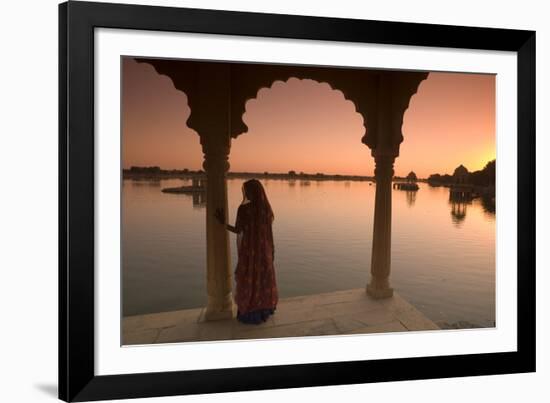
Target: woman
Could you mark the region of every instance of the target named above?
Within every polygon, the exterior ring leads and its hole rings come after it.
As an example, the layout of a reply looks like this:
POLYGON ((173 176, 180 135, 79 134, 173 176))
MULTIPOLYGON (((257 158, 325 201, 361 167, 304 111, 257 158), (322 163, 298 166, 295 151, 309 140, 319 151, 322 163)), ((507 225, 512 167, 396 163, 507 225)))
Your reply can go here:
POLYGON ((216 217, 228 230, 237 234, 238 261, 235 273, 236 284, 235 301, 238 307, 237 318, 240 322, 258 324, 266 321, 270 315, 274 313, 278 300, 278 293, 274 268, 274 248, 272 226, 274 215, 262 185, 258 180, 252 179, 243 183, 242 189, 243 195, 243 200, 238 209, 235 226, 226 224, 224 210, 219 208, 216 212, 216 217))

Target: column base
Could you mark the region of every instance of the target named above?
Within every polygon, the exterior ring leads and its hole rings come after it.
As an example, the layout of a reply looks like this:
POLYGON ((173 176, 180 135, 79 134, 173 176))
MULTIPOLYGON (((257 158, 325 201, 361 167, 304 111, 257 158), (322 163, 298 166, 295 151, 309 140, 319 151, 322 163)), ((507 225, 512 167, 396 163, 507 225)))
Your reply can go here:
POLYGON ((368 295, 374 299, 380 299, 389 298, 393 297, 393 288, 389 287, 385 287, 381 288, 373 286, 372 284, 368 284, 366 288, 366 292, 367 294, 368 295))
POLYGON ((230 293, 229 298, 225 298, 222 302, 218 301, 213 301, 210 297, 202 319, 205 321, 210 321, 230 319, 234 318, 236 314, 233 303, 232 298, 230 293))

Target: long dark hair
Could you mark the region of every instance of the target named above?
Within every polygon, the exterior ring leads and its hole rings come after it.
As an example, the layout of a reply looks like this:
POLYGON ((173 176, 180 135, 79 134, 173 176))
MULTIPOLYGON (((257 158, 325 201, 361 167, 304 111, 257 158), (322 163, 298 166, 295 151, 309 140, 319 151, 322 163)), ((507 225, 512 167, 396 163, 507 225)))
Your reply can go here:
POLYGON ((274 219, 274 215, 262 184, 256 179, 252 179, 244 182, 243 187, 246 198, 250 201, 249 205, 252 210, 249 223, 249 232, 253 235, 250 240, 250 247, 254 250, 261 250, 265 252, 264 254, 258 254, 252 259, 257 259, 260 264, 264 266, 268 264, 270 259, 272 264, 274 257, 274 247, 272 227, 272 222, 274 219))
POLYGON ((251 179, 243 183, 245 196, 252 203, 255 219, 262 223, 271 224, 274 218, 274 215, 270 204, 261 182, 256 179, 251 179))

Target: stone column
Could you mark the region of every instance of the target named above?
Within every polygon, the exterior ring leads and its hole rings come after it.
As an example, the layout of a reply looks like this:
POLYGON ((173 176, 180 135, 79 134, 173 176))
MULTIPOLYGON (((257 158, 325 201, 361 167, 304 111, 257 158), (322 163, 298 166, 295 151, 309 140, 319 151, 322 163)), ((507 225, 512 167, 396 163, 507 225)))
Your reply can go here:
POLYGON ((207 249, 207 287, 208 301, 205 316, 205 320, 214 320, 230 318, 233 316, 232 279, 229 239, 229 235, 224 224, 219 223, 214 214, 217 209, 222 208, 227 214, 228 208, 226 174, 229 168, 228 157, 230 147, 217 147, 213 150, 207 149, 205 155, 204 167, 207 176, 206 191, 206 227, 207 249))
POLYGON ((402 128, 404 115, 409 105, 410 99, 416 92, 421 81, 427 78, 428 73, 389 71, 384 71, 377 74, 376 79, 372 80, 369 93, 372 99, 364 105, 368 128, 361 141, 370 148, 375 161, 375 172, 376 186, 373 237, 371 263, 371 276, 366 288, 366 293, 374 298, 387 298, 393 296, 393 290, 390 286, 389 278, 391 266, 391 234, 393 165, 395 160, 399 155, 400 144, 403 140, 402 128))
POLYGON ((371 277, 366 289, 367 294, 375 298, 387 298, 393 296, 393 290, 389 284, 389 279, 391 264, 391 229, 392 207, 392 190, 393 164, 396 156, 388 155, 383 155, 379 156, 375 156, 375 176, 376 184, 375 203, 371 268, 371 277))
POLYGON ((229 169, 228 157, 231 143, 230 130, 230 93, 231 78, 229 65, 217 63, 207 63, 200 68, 197 77, 197 88, 191 107, 195 126, 198 130, 204 155, 204 161, 203 166, 206 173, 206 227, 207 249, 207 293, 208 299, 205 315, 206 320, 230 319, 233 315, 232 276, 229 241, 229 235, 224 224, 218 222, 215 216, 216 209, 223 209, 228 218, 227 186, 226 175, 229 169))

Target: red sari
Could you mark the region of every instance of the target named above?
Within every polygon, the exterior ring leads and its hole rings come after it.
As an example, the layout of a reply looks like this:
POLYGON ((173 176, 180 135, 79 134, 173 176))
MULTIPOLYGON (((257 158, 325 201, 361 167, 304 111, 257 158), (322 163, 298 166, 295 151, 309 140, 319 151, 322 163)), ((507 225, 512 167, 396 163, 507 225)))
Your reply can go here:
POLYGON ((235 273, 236 286, 235 299, 238 309, 237 319, 246 323, 260 323, 266 320, 275 311, 278 300, 278 293, 274 265, 274 248, 272 228, 273 214, 262 186, 258 180, 251 180, 244 183, 245 194, 249 202, 240 205, 238 209, 235 227, 238 235, 237 239, 238 249, 238 261, 235 273))

